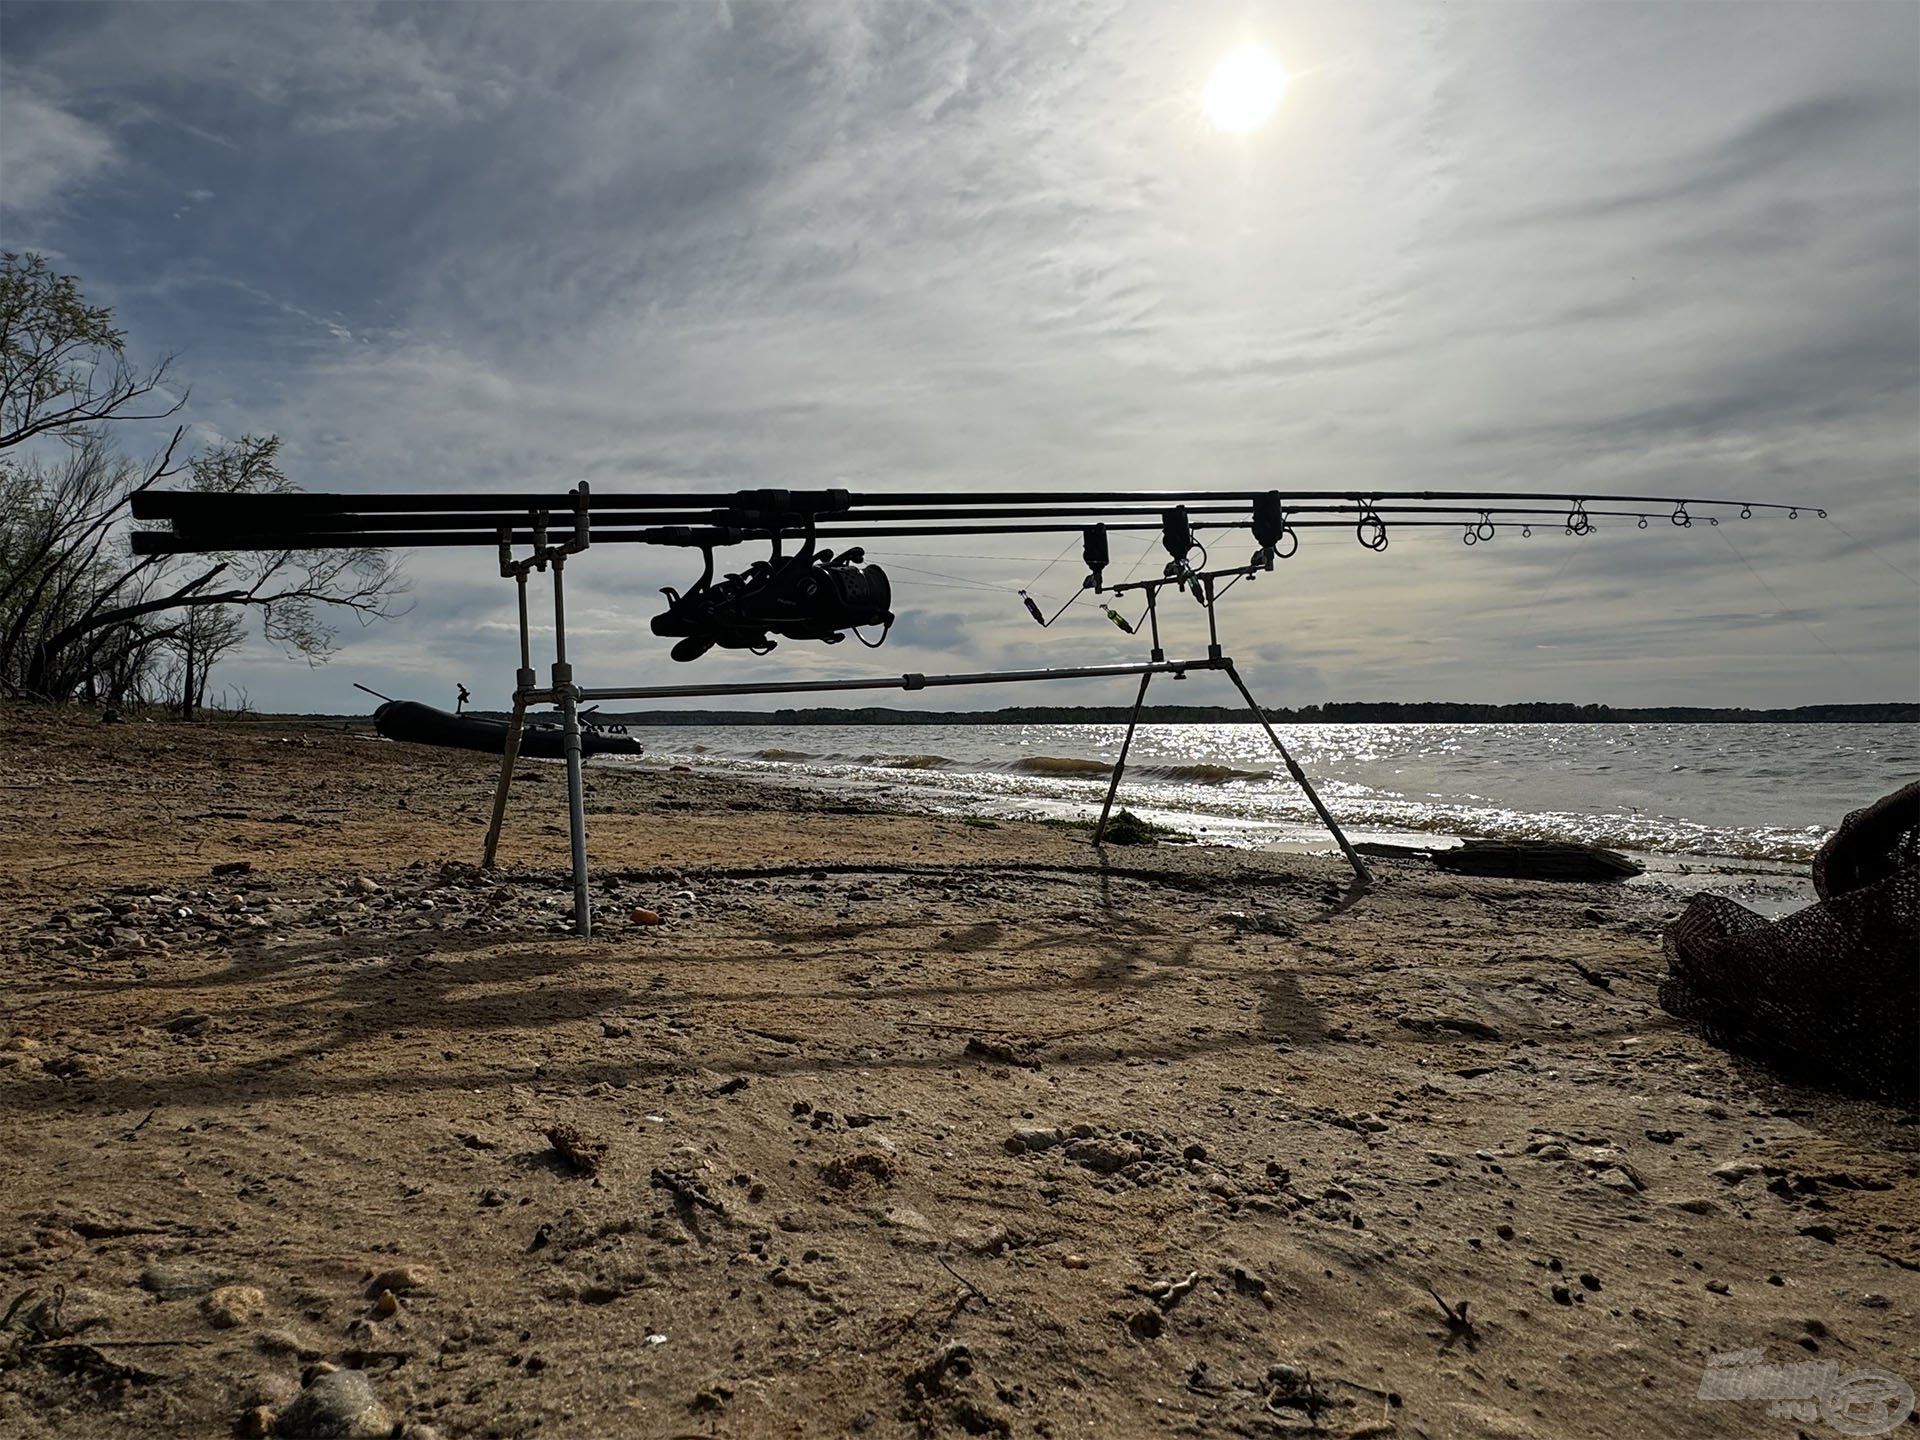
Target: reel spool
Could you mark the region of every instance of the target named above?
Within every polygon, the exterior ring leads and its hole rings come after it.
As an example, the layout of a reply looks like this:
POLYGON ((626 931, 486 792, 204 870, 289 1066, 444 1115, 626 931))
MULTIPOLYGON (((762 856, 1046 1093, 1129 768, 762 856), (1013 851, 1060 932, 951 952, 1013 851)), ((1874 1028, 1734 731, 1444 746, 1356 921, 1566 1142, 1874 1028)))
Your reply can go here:
POLYGON ((881 644, 894 621, 890 582, 881 566, 865 563, 865 551, 858 546, 839 553, 818 549, 810 532, 802 549, 792 557, 773 556, 715 582, 711 547, 703 546, 704 569, 701 578, 685 593, 663 586, 669 608, 650 622, 654 635, 683 638, 669 652, 676 662, 695 660, 716 646, 764 654, 776 647, 774 636, 840 643, 848 631, 871 625, 882 626, 881 644))

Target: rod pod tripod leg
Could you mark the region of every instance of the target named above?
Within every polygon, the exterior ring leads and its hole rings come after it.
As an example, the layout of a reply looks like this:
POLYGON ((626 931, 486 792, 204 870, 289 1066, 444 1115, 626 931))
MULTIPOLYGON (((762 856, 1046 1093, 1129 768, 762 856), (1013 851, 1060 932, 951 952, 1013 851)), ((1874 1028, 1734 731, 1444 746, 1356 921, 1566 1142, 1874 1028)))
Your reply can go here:
POLYGON ((483 852, 482 869, 495 868, 497 850, 524 726, 525 702, 516 695, 504 743, 501 769, 494 796, 491 815, 483 852))
POLYGON ((1364 861, 1354 849, 1302 770, 1291 755, 1245 684, 1237 669, 1229 658, 1223 668, 1264 730, 1294 780, 1298 784, 1333 837, 1354 871, 1359 887, 1364 890, 1373 888, 1374 879, 1364 861))
POLYGON ((1120 754, 1113 768, 1108 790, 1092 843, 1096 848, 1102 845, 1131 744, 1134 737, 1152 673, 1148 671, 1143 673, 1120 754))
POLYGON ((520 650, 520 666, 517 672, 514 702, 503 749, 501 770, 494 797, 491 815, 483 852, 482 868, 491 869, 495 867, 497 850, 522 737, 528 696, 534 685, 534 673, 531 666, 529 623, 527 603, 527 573, 523 567, 513 571, 517 589, 520 650))

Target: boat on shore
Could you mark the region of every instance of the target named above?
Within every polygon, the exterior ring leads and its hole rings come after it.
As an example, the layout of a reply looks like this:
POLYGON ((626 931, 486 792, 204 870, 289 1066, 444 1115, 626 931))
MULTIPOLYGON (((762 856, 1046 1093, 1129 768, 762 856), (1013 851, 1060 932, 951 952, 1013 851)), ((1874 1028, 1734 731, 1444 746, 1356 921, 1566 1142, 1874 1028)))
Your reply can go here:
MULTIPOLYGON (((419 702, 389 699, 375 709, 372 720, 379 735, 391 740, 503 754, 509 724, 504 720, 484 716, 452 713, 419 702)), ((537 758, 564 758, 564 735, 560 726, 551 722, 528 722, 523 729, 518 753, 537 758)), ((582 756, 605 754, 639 755, 643 747, 629 735, 583 723, 581 730, 582 756)))

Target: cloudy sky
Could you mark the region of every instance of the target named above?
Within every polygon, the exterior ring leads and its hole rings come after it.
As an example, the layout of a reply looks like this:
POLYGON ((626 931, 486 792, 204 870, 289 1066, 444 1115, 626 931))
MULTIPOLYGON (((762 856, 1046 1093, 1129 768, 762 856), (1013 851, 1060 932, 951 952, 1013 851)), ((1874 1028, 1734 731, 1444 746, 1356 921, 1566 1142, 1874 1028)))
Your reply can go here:
MULTIPOLYGON (((1920 673, 1920 8, 1910 4, 907 3, 434 5, 86 3, 0 5, 0 244, 45 252, 118 312, 137 354, 177 353, 199 436, 281 433, 289 471, 306 489, 815 487, 1501 486, 1813 500, 1834 518, 1518 537, 1468 549, 1447 533, 1405 534, 1382 556, 1327 533, 1231 604, 1229 638, 1265 699, 1549 699, 1750 705, 1916 698, 1920 673), (1273 118, 1245 135, 1216 130, 1199 100, 1215 61, 1249 39, 1278 56, 1290 80, 1273 118)), ((1128 658, 1128 643, 1091 609, 1042 633, 1015 596, 1057 548, 1023 540, 887 550, 902 620, 886 653, 785 644, 769 660, 717 655, 674 679, 952 669, 1128 658)), ((458 679, 495 704, 511 685, 510 591, 479 554, 416 556, 417 605, 403 622, 352 634, 322 670, 256 649, 222 676, 268 708, 357 709, 349 680, 444 702, 458 679)), ((587 684, 660 674, 655 586, 685 579, 685 556, 605 547, 576 565, 576 656, 587 684)), ((1078 576, 1070 556, 1035 588, 1062 599, 1078 576)), ((1120 703, 1110 686, 1047 696, 1120 703)))

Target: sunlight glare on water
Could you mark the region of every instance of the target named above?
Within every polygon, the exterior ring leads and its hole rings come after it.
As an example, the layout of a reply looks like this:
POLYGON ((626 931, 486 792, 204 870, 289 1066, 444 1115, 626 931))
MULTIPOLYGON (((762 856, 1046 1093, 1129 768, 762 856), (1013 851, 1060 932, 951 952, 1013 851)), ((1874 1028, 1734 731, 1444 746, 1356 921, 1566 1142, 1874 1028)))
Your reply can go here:
MULTIPOLYGON (((1656 854, 1804 862, 1843 816, 1920 774, 1920 747, 1913 727, 1898 725, 1335 725, 1284 726, 1283 739, 1354 837, 1418 841, 1438 835, 1573 840, 1656 854)), ((654 727, 636 730, 652 761, 682 761, 833 787, 891 788, 933 808, 969 815, 1083 814, 1099 805, 1123 725, 1031 725, 654 727)), ((1207 838, 1228 843, 1323 842, 1324 833, 1256 725, 1142 725, 1129 760, 1123 802, 1140 811, 1182 819, 1207 838)))

